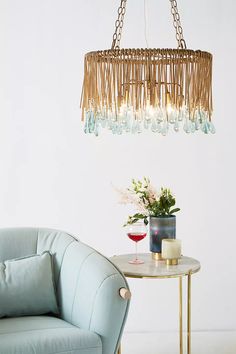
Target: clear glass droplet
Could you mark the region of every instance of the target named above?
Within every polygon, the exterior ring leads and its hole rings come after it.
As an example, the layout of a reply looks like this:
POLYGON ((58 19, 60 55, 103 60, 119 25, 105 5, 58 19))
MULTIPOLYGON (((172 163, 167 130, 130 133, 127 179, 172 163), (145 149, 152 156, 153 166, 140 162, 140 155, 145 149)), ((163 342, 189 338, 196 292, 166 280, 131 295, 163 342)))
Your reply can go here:
POLYGON ((133 134, 137 133, 137 122, 135 119, 133 122, 131 133, 132 131, 132 135, 133 134))
POLYGON ((149 124, 150 120, 144 119, 144 128, 147 129, 149 128, 149 124))
POLYGON ((131 130, 131 128, 130 121, 127 121, 125 129, 125 130, 128 134, 131 130))
POLYGON ((176 120, 174 126, 174 131, 177 132, 179 131, 179 125, 178 120, 176 120))
POLYGON ((141 133, 142 131, 141 123, 139 122, 137 122, 137 133, 141 133))
POLYGON ((162 126, 160 122, 158 124, 157 122, 156 132, 159 133, 161 132, 162 128, 162 126))
POLYGON ((168 126, 169 128, 168 123, 169 122, 164 122, 161 130, 161 134, 164 136, 166 136, 168 132, 168 126))
POLYGON ((198 119, 195 121, 195 130, 199 130, 200 128, 200 123, 198 119))
POLYGON ((184 124, 184 128, 183 126, 184 131, 188 134, 191 132, 190 122, 187 118, 184 124))
POLYGON ((107 128, 110 130, 112 130, 113 124, 111 120, 108 120, 107 123, 107 128))
POLYGON ((175 122, 175 114, 173 111, 170 115, 169 113, 169 123, 174 124, 175 122))
POLYGON ((156 120, 153 120, 152 123, 151 128, 152 132, 157 132, 157 128, 158 129, 156 120))
POLYGON ((164 109, 159 109, 157 112, 157 120, 158 122, 162 122, 165 115, 164 111, 162 110, 164 109))
POLYGON ((105 128, 106 126, 107 121, 104 119, 103 120, 102 118, 101 123, 102 128, 105 128))
POLYGON ((122 126, 123 125, 119 124, 117 130, 118 135, 121 135, 122 133, 122 126))

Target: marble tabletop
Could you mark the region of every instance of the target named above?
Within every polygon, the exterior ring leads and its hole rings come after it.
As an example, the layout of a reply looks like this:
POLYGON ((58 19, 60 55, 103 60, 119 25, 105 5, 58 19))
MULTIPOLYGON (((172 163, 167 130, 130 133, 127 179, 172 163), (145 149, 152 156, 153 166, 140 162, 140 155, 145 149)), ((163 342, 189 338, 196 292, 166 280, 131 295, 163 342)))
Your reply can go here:
POLYGON ((127 262, 135 258, 135 254, 129 254, 117 255, 110 258, 110 259, 121 271, 126 277, 143 278, 171 278, 183 276, 195 273, 199 271, 201 266, 199 261, 195 259, 188 257, 182 256, 180 260, 178 265, 173 265, 167 266, 165 261, 157 261, 152 259, 151 253, 142 253, 137 256, 145 262, 142 264, 131 264, 127 262))

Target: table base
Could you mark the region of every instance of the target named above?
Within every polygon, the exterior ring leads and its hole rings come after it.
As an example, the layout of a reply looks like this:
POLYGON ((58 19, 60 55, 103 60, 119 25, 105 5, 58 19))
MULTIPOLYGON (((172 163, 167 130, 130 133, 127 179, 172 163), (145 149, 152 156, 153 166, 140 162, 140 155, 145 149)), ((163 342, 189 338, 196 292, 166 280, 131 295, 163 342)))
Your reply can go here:
MULTIPOLYGON (((187 354, 191 354, 191 271, 187 276, 187 354)), ((180 354, 183 354, 183 277, 185 276, 180 276, 179 279, 179 350, 180 354)), ((121 345, 118 350, 117 354, 121 354, 121 345)))

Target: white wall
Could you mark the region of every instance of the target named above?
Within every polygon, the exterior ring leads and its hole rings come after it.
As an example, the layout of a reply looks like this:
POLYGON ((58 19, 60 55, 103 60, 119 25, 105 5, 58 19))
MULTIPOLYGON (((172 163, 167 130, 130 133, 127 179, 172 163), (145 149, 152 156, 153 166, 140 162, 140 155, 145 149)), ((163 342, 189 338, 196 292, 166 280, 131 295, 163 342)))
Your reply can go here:
MULTIPOLYGON (((181 211, 178 215, 177 226, 178 238, 182 239, 185 254, 200 259, 203 270, 193 278, 193 328, 204 330, 236 329, 235 302, 236 289, 235 194, 235 93, 236 73, 235 69, 236 29, 235 15, 236 3, 232 0, 200 0, 196 1, 178 0, 188 48, 207 50, 214 54, 214 120, 217 130, 217 135, 202 135, 170 134, 166 137, 153 134, 134 136, 114 136, 105 133, 98 138, 84 135, 81 125, 79 103, 83 73, 83 55, 88 51, 110 47, 119 0, 114 1, 106 0, 0 0, 0 91, 0 226, 43 226, 63 229, 73 233, 108 256, 133 251, 133 244, 127 238, 121 225, 130 210, 117 203, 117 196, 111 185, 127 186, 132 177, 149 176, 156 186, 169 186, 175 192, 181 211)), ((130 283, 133 293, 133 300, 126 330, 132 331, 151 331, 177 328, 177 281, 132 281, 130 283)), ((176 47, 168 1, 147 0, 149 11, 149 42, 152 47, 176 47)), ((122 44, 127 47, 144 46, 143 23, 143 0, 129 0, 122 44)), ((148 252, 148 239, 140 243, 140 250, 148 252)))

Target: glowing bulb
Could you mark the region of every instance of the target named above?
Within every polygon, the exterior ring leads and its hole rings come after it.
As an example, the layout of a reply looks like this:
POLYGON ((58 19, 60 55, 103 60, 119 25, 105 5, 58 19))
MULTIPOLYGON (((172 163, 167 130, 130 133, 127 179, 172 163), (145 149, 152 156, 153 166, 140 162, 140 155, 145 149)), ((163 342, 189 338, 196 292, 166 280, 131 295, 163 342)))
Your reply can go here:
MULTIPOLYGON (((168 116, 169 116, 173 115, 174 111, 174 109, 171 103, 171 99, 170 94, 171 93, 167 92, 166 99, 166 111, 168 116)), ((174 122, 175 121, 171 122, 174 123, 174 122)))
POLYGON ((169 116, 171 113, 173 113, 174 110, 171 104, 172 103, 168 103, 166 109, 169 116))
POLYGON ((120 115, 120 116, 125 115, 127 112, 127 105, 124 103, 122 103, 120 107, 120 113, 119 111, 120 115))
POLYGON ((152 105, 150 105, 150 101, 148 99, 147 102, 145 110, 145 114, 147 118, 153 118, 154 114, 154 109, 152 105))

